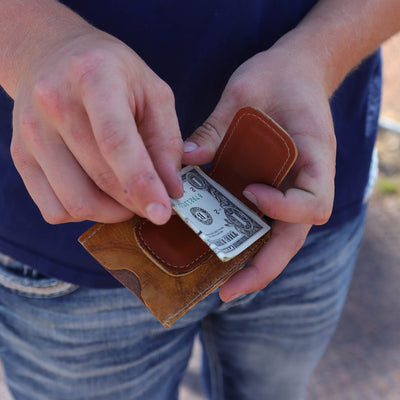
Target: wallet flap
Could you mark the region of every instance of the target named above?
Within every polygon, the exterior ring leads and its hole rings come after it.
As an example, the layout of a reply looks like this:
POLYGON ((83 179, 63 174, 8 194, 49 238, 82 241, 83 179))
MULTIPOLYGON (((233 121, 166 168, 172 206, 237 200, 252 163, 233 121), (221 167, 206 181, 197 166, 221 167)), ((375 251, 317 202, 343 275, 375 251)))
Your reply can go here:
POLYGON ((248 107, 240 110, 235 116, 222 142, 219 147, 210 170, 209 175, 236 197, 254 210, 254 205, 248 202, 242 193, 246 186, 252 183, 261 183, 278 187, 294 163, 297 157, 297 150, 293 139, 274 121, 264 113, 253 108, 248 107))
POLYGON ((161 226, 157 226, 144 219, 135 225, 135 233, 136 239, 143 250, 149 258, 165 272, 172 275, 177 276, 183 275, 189 273, 207 259, 212 253, 211 249, 199 237, 192 229, 183 222, 179 216, 173 215, 167 223, 161 226))

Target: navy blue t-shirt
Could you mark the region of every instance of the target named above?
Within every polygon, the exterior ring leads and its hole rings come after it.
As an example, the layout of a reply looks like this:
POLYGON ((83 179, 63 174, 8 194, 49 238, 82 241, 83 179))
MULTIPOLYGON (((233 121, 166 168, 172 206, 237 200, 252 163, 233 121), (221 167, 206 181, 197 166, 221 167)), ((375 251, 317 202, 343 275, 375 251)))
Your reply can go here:
MULTIPOLYGON (((297 24, 316 2, 311 0, 255 0, 250 2, 242 0, 208 0, 204 1, 164 0, 133 1, 129 0, 64 0, 66 4, 97 27, 119 38, 136 51, 158 75, 170 85, 175 95, 177 112, 182 133, 185 138, 206 119, 216 105, 229 77, 238 66, 253 55, 270 47, 279 38, 297 24)), ((112 287, 120 285, 77 243, 78 236, 94 223, 90 222, 49 225, 42 218, 38 209, 29 196, 12 162, 9 150, 12 132, 11 117, 13 104, 10 98, 0 89, 0 251, 39 270, 44 274, 78 284, 94 287, 112 287)), ((338 145, 335 201, 333 215, 327 225, 313 229, 321 229, 340 224, 359 212, 363 200, 376 133, 380 99, 381 69, 380 55, 376 53, 367 59, 349 75, 333 97, 331 103, 338 145)))

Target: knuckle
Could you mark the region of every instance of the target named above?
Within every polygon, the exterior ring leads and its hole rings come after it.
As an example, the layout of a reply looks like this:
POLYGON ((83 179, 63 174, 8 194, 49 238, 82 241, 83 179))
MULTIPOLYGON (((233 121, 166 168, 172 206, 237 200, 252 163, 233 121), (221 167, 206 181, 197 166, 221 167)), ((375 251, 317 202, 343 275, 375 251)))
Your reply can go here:
POLYGON ((73 143, 78 146, 82 146, 83 148, 88 145, 88 136, 92 134, 92 132, 88 131, 87 127, 84 125, 77 125, 75 126, 70 126, 69 128, 65 129, 65 133, 71 141, 73 143))
POLYGON ((163 143, 155 142, 154 144, 150 144, 151 147, 154 147, 166 152, 168 154, 181 154, 183 151, 183 142, 181 137, 179 136, 168 136, 163 143))
POLYGON ((158 106, 167 104, 170 105, 175 103, 175 97, 172 88, 163 80, 157 76, 148 82, 147 88, 148 90, 147 94, 152 104, 158 106))
POLYGON ((58 84, 54 83, 48 79, 43 79, 36 82, 33 88, 33 97, 36 102, 42 106, 54 116, 61 118, 64 114, 62 110, 62 94, 60 91, 58 84))
POLYGON ((87 202, 83 202, 73 201, 72 202, 65 204, 64 207, 66 211, 66 214, 74 221, 80 221, 93 219, 93 214, 92 210, 90 206, 87 202))
POLYGON ((19 166, 23 167, 23 166, 27 164, 27 157, 25 149, 23 145, 19 142, 15 140, 12 140, 10 148, 10 153, 15 165, 18 167, 19 166))
POLYGON ((155 172, 151 171, 141 171, 141 172, 134 175, 131 180, 130 185, 137 193, 140 193, 147 190, 152 187, 153 187, 157 180, 157 176, 155 172))
POLYGON ((72 79, 77 83, 79 87, 83 88, 86 84, 94 82, 96 79, 97 74, 99 70, 102 66, 107 57, 104 51, 96 48, 97 49, 92 49, 82 53, 72 56, 69 62, 69 69, 72 75, 72 79))
POLYGON ((220 139, 220 135, 217 129, 213 123, 211 117, 210 119, 204 122, 203 125, 198 128, 195 133, 195 134, 199 140, 206 142, 214 142, 219 145, 220 139))
POLYGON ((181 136, 174 136, 168 138, 168 146, 170 152, 175 153, 181 154, 183 151, 183 141, 181 136))
POLYGON ((331 215, 332 209, 332 207, 326 205, 325 202, 320 202, 314 206, 313 209, 313 219, 312 223, 315 225, 322 225, 326 223, 329 219, 331 215))
POLYGON ((170 136, 166 138, 161 142, 160 140, 151 140, 145 145, 150 153, 154 150, 155 151, 161 152, 167 155, 181 155, 183 152, 183 142, 181 137, 170 136))
POLYGON ((333 129, 327 133, 327 138, 329 147, 332 149, 334 154, 336 153, 337 141, 336 136, 333 129))
POLYGON ((158 99, 160 103, 164 104, 165 103, 170 104, 174 104, 175 102, 175 97, 173 92, 170 86, 165 82, 161 80, 159 83, 156 91, 157 95, 157 99, 158 99))
POLYGON ((43 218, 48 224, 55 225, 71 222, 71 218, 67 212, 59 210, 55 211, 46 210, 42 210, 41 213, 43 218))
POLYGON ((249 80, 241 77, 236 77, 236 78, 232 80, 227 88, 228 93, 227 93, 232 100, 237 103, 240 104, 243 102, 243 98, 247 98, 247 96, 249 89, 249 80))
POLYGON ((118 182, 116 177, 112 170, 106 170, 100 172, 94 177, 94 181, 98 188, 107 193, 111 192, 118 182))
POLYGON ((34 142, 40 141, 41 133, 41 124, 39 119, 33 112, 29 111, 23 111, 20 115, 18 121, 18 125, 19 129, 23 136, 34 142))
POLYGON ((120 149, 124 147, 126 143, 126 136, 122 132, 120 128, 119 124, 113 121, 107 121, 102 123, 99 129, 98 134, 98 143, 103 155, 107 157, 107 156, 116 152, 120 149))

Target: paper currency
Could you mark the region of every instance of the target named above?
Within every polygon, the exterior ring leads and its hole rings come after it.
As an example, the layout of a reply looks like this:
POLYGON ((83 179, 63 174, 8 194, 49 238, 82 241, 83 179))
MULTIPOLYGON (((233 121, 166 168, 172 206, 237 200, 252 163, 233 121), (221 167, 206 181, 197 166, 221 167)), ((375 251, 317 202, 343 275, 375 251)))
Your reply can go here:
POLYGON ((271 228, 260 217, 220 185, 209 177, 198 166, 186 166, 181 172, 185 194, 179 199, 171 199, 173 209, 200 237, 216 254, 223 261, 227 261, 239 254, 268 232, 271 228))

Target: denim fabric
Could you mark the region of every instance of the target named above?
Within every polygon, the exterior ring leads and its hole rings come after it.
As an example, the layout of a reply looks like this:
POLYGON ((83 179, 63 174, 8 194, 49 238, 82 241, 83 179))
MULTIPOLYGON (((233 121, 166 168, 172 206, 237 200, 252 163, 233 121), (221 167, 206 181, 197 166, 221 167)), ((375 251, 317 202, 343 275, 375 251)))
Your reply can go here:
POLYGON ((324 350, 336 326, 346 295, 363 231, 365 211, 360 216, 337 229, 323 231, 310 235, 302 249, 280 276, 265 289, 227 304, 220 302, 217 291, 207 297, 167 331, 161 326, 133 294, 124 289, 92 289, 73 286, 68 292, 60 281, 60 296, 46 294, 46 287, 39 288, 36 282, 47 278, 39 276, 17 276, 15 269, 3 266, 1 271, 0 300, 0 353, 10 389, 16 400, 177 400, 178 387, 188 362, 195 335, 200 334, 204 349, 204 382, 211 400, 249 400, 298 400, 303 398, 308 377, 324 350), (14 286, 3 285, 11 276, 14 286), (24 293, 27 281, 31 279, 31 287, 24 293), (32 286, 36 295, 32 297, 32 286))
POLYGON ((69 293, 77 289, 78 286, 52 278, 46 277, 36 270, 25 264, 23 264, 15 260, 4 254, 0 253, 0 285, 5 287, 26 297, 39 298, 44 298, 59 297, 69 293))

